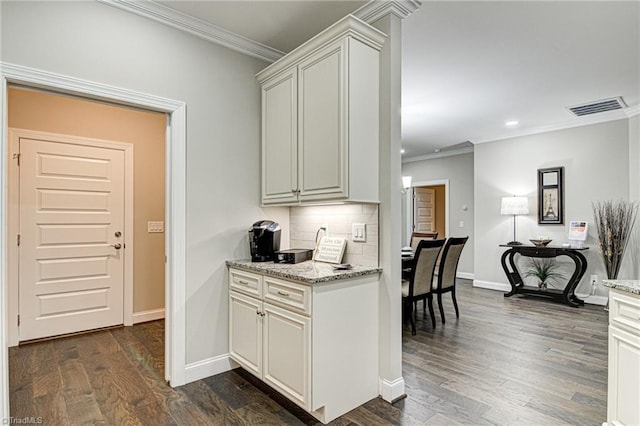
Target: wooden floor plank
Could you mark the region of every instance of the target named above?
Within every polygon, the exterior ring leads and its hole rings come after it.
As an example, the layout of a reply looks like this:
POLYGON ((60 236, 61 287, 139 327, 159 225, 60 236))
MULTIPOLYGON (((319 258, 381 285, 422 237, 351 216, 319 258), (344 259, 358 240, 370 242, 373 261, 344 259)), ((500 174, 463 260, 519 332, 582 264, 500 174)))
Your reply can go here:
MULTIPOLYGON (((420 304, 417 314, 417 335, 411 335, 408 324, 403 325, 403 368, 407 397, 392 405, 379 398, 374 399, 333 421, 333 426, 376 425, 523 425, 600 424, 606 417, 607 375, 607 313, 599 306, 570 307, 533 297, 504 298, 502 293, 474 288, 469 281, 459 280, 457 292, 461 315, 457 320, 449 299, 445 296, 446 325, 438 317, 435 330, 420 304)), ((164 320, 23 345, 9 350, 10 409, 13 417, 43 416, 44 424, 67 425, 93 424, 170 425, 320 425, 317 420, 245 371, 233 370, 173 389, 164 381, 164 320)))

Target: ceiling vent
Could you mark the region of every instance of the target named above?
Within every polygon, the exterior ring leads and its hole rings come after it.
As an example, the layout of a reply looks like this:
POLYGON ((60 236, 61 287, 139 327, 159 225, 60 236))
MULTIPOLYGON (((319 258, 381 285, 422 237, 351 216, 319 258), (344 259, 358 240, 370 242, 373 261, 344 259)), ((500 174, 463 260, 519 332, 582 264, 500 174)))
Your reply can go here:
POLYGON ((578 105, 570 107, 567 107, 567 109, 577 116, 582 116, 594 114, 609 111, 621 109, 625 108, 627 106, 624 102, 621 97, 616 97, 597 101, 586 104, 578 105))

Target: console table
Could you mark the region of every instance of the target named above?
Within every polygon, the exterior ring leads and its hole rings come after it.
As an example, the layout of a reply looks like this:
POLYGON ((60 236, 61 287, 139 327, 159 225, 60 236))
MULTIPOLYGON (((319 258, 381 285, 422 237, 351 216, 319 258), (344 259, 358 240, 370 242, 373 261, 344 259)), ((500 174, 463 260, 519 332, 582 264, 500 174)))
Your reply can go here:
POLYGON ((566 303, 575 307, 584 305, 584 301, 578 298, 575 294, 575 289, 586 271, 587 267, 587 261, 585 257, 581 252, 588 249, 587 247, 581 248, 549 247, 538 247, 526 245, 499 245, 510 249, 504 252, 501 258, 501 263, 507 277, 511 286, 511 291, 505 294, 505 298, 516 294, 535 295, 543 296, 566 303), (517 269, 514 258, 517 253, 525 257, 548 258, 554 258, 560 256, 566 256, 572 259, 575 264, 575 269, 565 286, 564 290, 548 288, 543 290, 537 287, 524 285, 523 280, 517 269))

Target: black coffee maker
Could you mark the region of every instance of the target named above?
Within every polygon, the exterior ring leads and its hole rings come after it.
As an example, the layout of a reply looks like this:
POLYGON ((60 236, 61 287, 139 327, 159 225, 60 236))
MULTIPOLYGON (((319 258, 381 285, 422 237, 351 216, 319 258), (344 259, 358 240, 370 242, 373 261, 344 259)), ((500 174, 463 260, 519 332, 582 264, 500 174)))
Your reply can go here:
POLYGON ((280 250, 280 243, 281 229, 278 223, 268 220, 263 220, 254 223, 249 230, 249 242, 252 262, 262 262, 275 260, 275 252, 280 250))

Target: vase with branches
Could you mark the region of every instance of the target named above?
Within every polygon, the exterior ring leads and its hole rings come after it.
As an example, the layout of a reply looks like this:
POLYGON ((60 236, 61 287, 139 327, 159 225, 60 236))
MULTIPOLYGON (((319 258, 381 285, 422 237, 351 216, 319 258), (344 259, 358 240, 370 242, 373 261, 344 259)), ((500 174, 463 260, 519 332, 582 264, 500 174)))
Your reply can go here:
POLYGON ((598 234, 598 245, 604 262, 607 278, 612 279, 617 278, 632 231, 638 212, 638 203, 629 201, 620 200, 618 201, 611 201, 593 202, 593 209, 596 229, 598 234))
POLYGON ((565 275, 558 271, 559 265, 553 259, 545 258, 530 258, 527 268, 524 272, 525 277, 534 277, 538 279, 538 287, 545 290, 550 283, 559 279, 566 279, 565 275))

